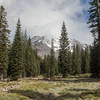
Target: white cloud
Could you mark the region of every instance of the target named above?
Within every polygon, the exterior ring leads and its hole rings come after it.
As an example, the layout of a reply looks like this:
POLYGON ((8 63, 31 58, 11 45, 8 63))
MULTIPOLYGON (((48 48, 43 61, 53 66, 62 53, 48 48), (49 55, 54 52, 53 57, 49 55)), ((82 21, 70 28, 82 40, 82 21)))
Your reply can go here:
MULTIPOLYGON (((67 29, 70 37, 78 40, 85 43, 91 43, 92 39, 91 38, 91 34, 89 31, 87 23, 86 25, 86 20, 84 19, 84 15, 83 10, 88 9, 88 3, 85 4, 85 5, 80 2, 82 0, 20 0, 18 3, 18 0, 0 0, 3 5, 5 5, 6 9, 8 13, 8 19, 11 30, 15 30, 15 26, 17 21, 17 18, 20 17, 22 22, 23 28, 27 28, 28 31, 31 36, 36 35, 45 35, 49 37, 53 37, 51 36, 58 38, 59 35, 61 30, 62 21, 64 20, 66 23, 67 29), (80 15, 80 17, 76 16, 79 15, 80 15)), ((12 35, 13 37, 13 34, 12 35)))

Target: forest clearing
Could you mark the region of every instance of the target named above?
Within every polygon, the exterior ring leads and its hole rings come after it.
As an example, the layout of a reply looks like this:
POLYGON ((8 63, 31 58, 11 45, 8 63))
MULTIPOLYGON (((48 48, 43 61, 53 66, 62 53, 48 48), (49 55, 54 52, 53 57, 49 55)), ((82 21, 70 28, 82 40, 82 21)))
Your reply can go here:
POLYGON ((78 74, 78 76, 66 78, 61 79, 49 80, 37 78, 30 78, 20 79, 19 81, 5 82, 0 82, 0 100, 100 100, 100 79, 96 79, 85 77, 88 75, 83 75, 79 76, 78 74))
POLYGON ((0 100, 100 100, 100 0, 20 0, 20 2, 17 0, 0 0, 0 100))

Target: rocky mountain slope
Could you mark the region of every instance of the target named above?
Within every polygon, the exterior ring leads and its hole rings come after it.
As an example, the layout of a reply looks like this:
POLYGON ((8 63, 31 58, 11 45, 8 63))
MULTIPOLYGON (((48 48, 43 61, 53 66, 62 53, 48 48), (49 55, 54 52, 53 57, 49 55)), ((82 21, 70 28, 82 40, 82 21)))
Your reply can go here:
MULTIPOLYGON (((38 55, 42 58, 44 58, 45 55, 49 55, 50 53, 50 47, 51 49, 50 41, 44 36, 34 36, 32 39, 32 44, 33 48, 37 50, 38 55)), ((84 48, 88 45, 84 44, 83 44, 78 41, 74 39, 73 39, 71 40, 70 41, 70 46, 71 52, 73 47, 73 46, 77 44, 81 47, 79 48, 84 48)), ((58 47, 57 42, 54 47, 55 47, 55 55, 57 58, 58 54, 59 46, 58 47)))
POLYGON ((48 42, 48 40, 47 42, 44 36, 34 36, 32 39, 32 44, 33 48, 37 50, 38 55, 42 58, 44 58, 45 55, 49 55, 50 53, 50 46, 48 42))

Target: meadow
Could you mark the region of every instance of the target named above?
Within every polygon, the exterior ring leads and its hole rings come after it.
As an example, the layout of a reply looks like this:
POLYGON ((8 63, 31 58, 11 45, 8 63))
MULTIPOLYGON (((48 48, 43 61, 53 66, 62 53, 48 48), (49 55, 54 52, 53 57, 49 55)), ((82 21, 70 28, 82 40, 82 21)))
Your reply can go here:
POLYGON ((42 78, 28 78, 20 79, 19 81, 5 82, 7 81, 0 82, 0 100, 100 100, 100 79, 96 79, 90 78, 85 75, 81 75, 79 76, 71 76, 68 78, 57 78, 53 80, 50 80, 42 78))

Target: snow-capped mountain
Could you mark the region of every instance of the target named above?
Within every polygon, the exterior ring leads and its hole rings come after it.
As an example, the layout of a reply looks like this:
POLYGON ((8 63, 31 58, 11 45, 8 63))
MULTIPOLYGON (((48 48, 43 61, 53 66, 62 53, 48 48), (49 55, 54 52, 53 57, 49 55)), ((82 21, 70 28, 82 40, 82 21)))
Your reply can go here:
POLYGON ((73 50, 73 46, 78 45, 79 45, 80 49, 84 49, 89 45, 85 44, 84 44, 78 41, 79 40, 71 39, 70 42, 70 46, 71 52, 73 50))
POLYGON ((45 55, 49 55, 50 53, 50 47, 51 49, 49 41, 43 36, 34 36, 32 39, 32 44, 33 48, 37 50, 38 55, 42 58, 44 58, 45 55))
POLYGON ((35 44, 40 43, 47 44, 48 47, 51 47, 50 42, 45 36, 34 36, 32 39, 32 43, 35 44))
MULTIPOLYGON (((33 48, 37 50, 38 55, 42 58, 44 58, 45 55, 49 55, 50 54, 51 44, 50 40, 49 40, 44 36, 34 36, 32 39, 32 44, 33 48)), ((73 46, 77 44, 81 47, 79 48, 84 48, 82 49, 86 48, 87 44, 83 44, 79 42, 80 41, 73 39, 68 40, 71 42, 69 42, 70 44, 70 48, 72 52, 73 50, 73 46)), ((55 48, 54 47, 55 51, 56 58, 58 55, 59 47, 59 43, 56 42, 56 44, 54 40, 54 42, 54 46, 55 48)))

